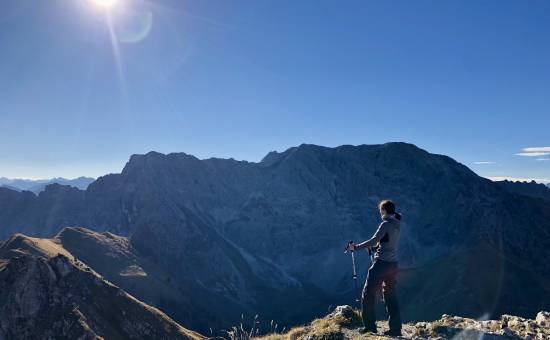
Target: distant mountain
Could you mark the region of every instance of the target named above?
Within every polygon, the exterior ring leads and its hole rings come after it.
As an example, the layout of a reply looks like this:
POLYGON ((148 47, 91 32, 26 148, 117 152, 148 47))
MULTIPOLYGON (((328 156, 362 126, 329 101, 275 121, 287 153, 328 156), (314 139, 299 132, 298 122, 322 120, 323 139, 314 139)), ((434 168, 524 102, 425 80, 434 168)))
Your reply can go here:
POLYGON ((6 184, 2 184, 1 186, 0 184, 0 188, 3 188, 19 192, 21 191, 20 189, 6 184))
POLYGON ((0 177, 0 187, 4 187, 19 191, 23 191, 24 190, 33 192, 37 194, 45 189, 46 186, 54 183, 63 185, 67 185, 75 187, 79 189, 83 190, 87 189, 88 185, 94 181, 94 178, 85 177, 81 177, 73 179, 58 178, 33 180, 27 179, 11 179, 3 177, 0 177))
POLYGON ((510 181, 506 180, 496 182, 503 188, 509 192, 547 200, 550 201, 550 188, 548 185, 537 183, 534 181, 528 182, 510 181))
MULTIPOLYGON (((348 240, 364 240, 372 234, 379 222, 376 204, 383 198, 393 198, 404 215, 402 227, 400 295, 405 319, 434 319, 444 313, 476 317, 509 313, 528 316, 550 307, 550 229, 550 205, 544 200, 513 192, 499 184, 480 177, 463 165, 445 156, 431 154, 410 144, 390 143, 381 145, 344 146, 331 148, 303 144, 280 153, 272 152, 258 163, 221 159, 200 160, 184 153, 166 155, 154 152, 132 156, 121 173, 104 176, 92 183, 85 191, 59 185, 51 185, 38 195, 0 188, 0 239, 19 231, 31 235, 51 237, 65 227, 79 226, 126 236, 131 255, 159 271, 170 289, 176 288, 190 299, 188 305, 179 297, 170 298, 145 289, 133 291, 135 295, 167 311, 185 325, 219 324, 229 326, 244 313, 275 319, 281 324, 300 323, 320 315, 328 306, 348 302, 353 295, 350 258, 341 249, 348 240), (197 306, 189 312, 187 306, 197 306)), ((361 281, 371 261, 365 251, 356 254, 361 281)), ((119 285, 130 291, 133 284, 117 277, 119 285)))
MULTIPOLYGON (((0 302, 0 339, 166 339, 201 340, 203 337, 182 327, 159 310, 139 301, 124 291, 105 280, 92 269, 77 259, 65 249, 59 239, 39 239, 17 234, 5 242, 0 248, 0 288, 2 295, 0 302)), ((114 236, 111 242, 116 243, 114 236)))

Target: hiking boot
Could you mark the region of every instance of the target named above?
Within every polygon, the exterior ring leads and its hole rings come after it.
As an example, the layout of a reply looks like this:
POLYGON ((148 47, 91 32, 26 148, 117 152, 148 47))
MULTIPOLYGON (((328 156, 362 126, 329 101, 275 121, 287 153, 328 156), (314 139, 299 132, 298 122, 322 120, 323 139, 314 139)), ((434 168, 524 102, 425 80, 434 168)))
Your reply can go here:
POLYGON ((364 327, 362 328, 358 331, 362 334, 368 333, 372 333, 376 334, 377 333, 377 329, 375 328, 368 327, 364 327))
POLYGON ((384 332, 384 335, 389 336, 397 337, 402 336, 401 330, 389 330, 384 332))

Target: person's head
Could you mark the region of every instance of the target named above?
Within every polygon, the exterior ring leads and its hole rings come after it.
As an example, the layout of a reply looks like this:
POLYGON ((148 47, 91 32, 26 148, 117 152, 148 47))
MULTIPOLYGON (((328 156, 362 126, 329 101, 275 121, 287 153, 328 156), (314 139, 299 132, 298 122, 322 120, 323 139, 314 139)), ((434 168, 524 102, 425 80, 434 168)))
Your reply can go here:
POLYGON ((394 202, 391 200, 383 200, 379 203, 378 207, 380 212, 380 214, 382 217, 390 215, 394 215, 397 217, 396 218, 400 219, 401 215, 396 212, 396 208, 394 202))

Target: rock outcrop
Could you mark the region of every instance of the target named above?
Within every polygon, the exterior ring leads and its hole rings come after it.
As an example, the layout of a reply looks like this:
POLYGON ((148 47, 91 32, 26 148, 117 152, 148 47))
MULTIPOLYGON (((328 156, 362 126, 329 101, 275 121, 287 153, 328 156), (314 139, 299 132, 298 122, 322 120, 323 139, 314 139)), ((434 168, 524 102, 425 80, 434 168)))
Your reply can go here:
MULTIPOLYGON (((399 339, 432 340, 441 340, 445 339, 462 340, 484 339, 489 340, 543 340, 550 339, 550 314, 546 312, 539 312, 533 320, 504 314, 499 320, 479 320, 447 315, 443 315, 441 319, 429 322, 422 322, 403 324, 402 335, 399 339)), ((372 340, 392 339, 392 337, 381 335, 388 327, 387 322, 381 321, 377 322, 379 334, 368 333, 361 334, 361 324, 359 312, 348 305, 339 306, 331 313, 323 318, 317 319, 306 325, 289 329, 287 332, 268 334, 257 339, 260 340, 353 340, 357 339, 372 340)))
POLYGON ((110 283, 85 264, 75 258, 54 240, 35 239, 20 235, 15 235, 0 248, 0 340, 65 339, 170 339, 201 340, 202 336, 182 327, 161 311, 136 299, 118 287, 110 283))

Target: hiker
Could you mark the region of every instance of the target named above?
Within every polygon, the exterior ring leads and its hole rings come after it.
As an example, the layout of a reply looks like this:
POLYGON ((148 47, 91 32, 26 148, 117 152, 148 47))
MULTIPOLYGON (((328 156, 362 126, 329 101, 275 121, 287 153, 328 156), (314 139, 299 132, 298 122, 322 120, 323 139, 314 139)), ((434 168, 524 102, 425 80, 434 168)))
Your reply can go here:
POLYGON ((362 308, 362 316, 364 327, 363 332, 377 332, 375 310, 375 301, 377 293, 383 285, 383 296, 389 318, 389 331, 385 332, 386 335, 395 336, 401 336, 401 322, 399 306, 397 299, 396 288, 396 281, 398 270, 398 259, 397 252, 400 233, 400 226, 401 214, 396 212, 395 205, 391 200, 384 200, 379 203, 379 209, 382 221, 372 238, 359 244, 350 243, 349 250, 353 251, 368 248, 369 252, 375 250, 374 260, 372 265, 369 269, 366 281, 363 289, 361 302, 362 308))

